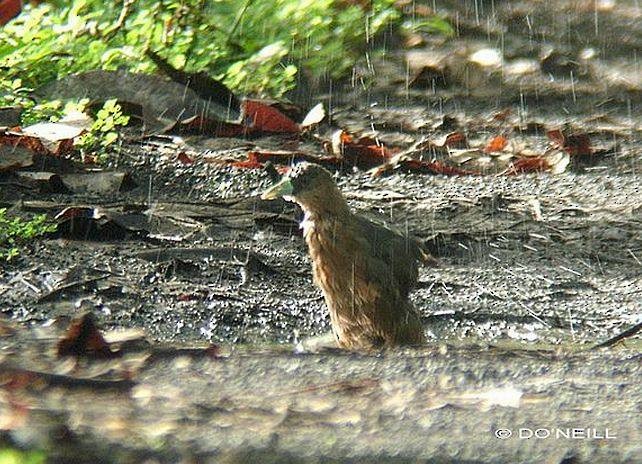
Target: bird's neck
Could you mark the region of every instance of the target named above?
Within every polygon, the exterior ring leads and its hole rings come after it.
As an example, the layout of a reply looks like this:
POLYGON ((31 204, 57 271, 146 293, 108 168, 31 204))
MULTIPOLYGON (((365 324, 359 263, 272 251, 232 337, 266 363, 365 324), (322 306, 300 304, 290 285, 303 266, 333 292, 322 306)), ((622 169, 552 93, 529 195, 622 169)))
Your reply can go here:
POLYGON ((315 221, 319 219, 328 220, 340 220, 348 218, 350 214, 349 206, 340 191, 336 190, 332 191, 326 191, 322 194, 314 195, 309 195, 303 198, 296 199, 304 211, 306 220, 315 221))

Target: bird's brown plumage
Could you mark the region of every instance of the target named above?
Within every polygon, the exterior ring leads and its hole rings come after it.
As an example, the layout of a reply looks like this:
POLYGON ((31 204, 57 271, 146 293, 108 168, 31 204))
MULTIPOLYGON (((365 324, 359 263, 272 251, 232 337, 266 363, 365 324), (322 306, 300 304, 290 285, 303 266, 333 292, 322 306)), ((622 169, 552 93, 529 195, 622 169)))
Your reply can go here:
POLYGON ((329 172, 319 166, 308 163, 300 163, 292 169, 283 181, 264 193, 264 198, 271 198, 283 194, 297 202, 302 208, 305 214, 302 227, 312 260, 314 281, 322 290, 330 313, 331 323, 339 346, 350 349, 359 349, 386 346, 422 344, 424 336, 420 318, 407 296, 416 283, 418 275, 418 262, 424 254, 416 241, 352 213, 329 172))

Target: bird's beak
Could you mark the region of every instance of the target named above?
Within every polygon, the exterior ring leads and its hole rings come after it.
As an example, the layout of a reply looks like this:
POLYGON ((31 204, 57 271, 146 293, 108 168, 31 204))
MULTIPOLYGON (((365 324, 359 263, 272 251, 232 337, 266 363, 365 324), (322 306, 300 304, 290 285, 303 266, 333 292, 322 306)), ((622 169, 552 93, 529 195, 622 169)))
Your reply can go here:
POLYGON ((269 200, 274 199, 285 196, 291 196, 293 191, 293 187, 290 179, 286 177, 279 182, 268 189, 261 194, 261 199, 265 200, 269 200))

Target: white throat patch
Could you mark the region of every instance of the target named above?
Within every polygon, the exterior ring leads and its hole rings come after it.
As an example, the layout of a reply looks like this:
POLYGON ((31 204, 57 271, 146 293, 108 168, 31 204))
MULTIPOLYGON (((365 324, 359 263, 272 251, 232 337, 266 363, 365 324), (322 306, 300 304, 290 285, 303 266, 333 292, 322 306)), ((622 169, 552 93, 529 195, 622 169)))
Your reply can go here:
POLYGON ((309 231, 310 231, 314 229, 314 222, 311 218, 310 212, 306 211, 304 213, 304 217, 300 224, 300 229, 303 229, 305 235, 309 231))

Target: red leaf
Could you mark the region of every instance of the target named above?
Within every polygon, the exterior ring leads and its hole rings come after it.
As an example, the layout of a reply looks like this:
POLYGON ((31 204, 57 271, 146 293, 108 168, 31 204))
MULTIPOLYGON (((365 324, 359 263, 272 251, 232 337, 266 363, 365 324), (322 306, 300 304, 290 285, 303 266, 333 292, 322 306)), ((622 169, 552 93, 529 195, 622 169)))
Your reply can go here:
POLYGON ((332 143, 325 143, 325 149, 331 151, 334 156, 347 162, 351 165, 363 168, 369 168, 380 165, 388 161, 392 156, 391 151, 371 137, 362 137, 356 140, 352 135, 345 131, 341 130, 336 132, 333 136, 332 143))
POLYGON ((241 103, 241 107, 244 118, 245 124, 252 132, 273 133, 299 133, 300 129, 299 125, 291 119, 275 108, 258 100, 245 100, 241 103))
POLYGON ((112 351, 110 347, 98 329, 91 313, 87 313, 79 318, 74 320, 68 329, 64 337, 57 343, 57 352, 58 356, 85 356, 97 358, 112 358, 121 356, 120 351, 112 351))
POLYGON ((194 117, 179 123, 174 127, 183 132, 204 134, 222 137, 232 137, 245 136, 249 134, 274 133, 300 133, 299 125, 276 108, 257 100, 244 100, 241 105, 243 116, 243 124, 233 123, 200 117, 194 117))
POLYGON ((400 169, 417 173, 421 173, 452 176, 463 175, 479 175, 476 172, 464 170, 450 166, 439 161, 431 162, 413 159, 404 159, 395 164, 387 164, 378 169, 375 173, 375 176, 379 176, 394 169, 400 169))
POLYGON ((29 136, 24 136, 16 132, 0 134, 0 143, 3 144, 15 147, 23 147, 37 154, 46 155, 50 154, 50 152, 42 143, 38 138, 29 136))
POLYGON ((465 135, 460 132, 454 132, 447 135, 443 145, 452 148, 468 148, 468 142, 465 135))
POLYGON ((250 151, 247 155, 247 159, 244 161, 231 162, 231 166, 242 168, 255 169, 262 168, 264 162, 271 161, 280 164, 289 164, 296 154, 292 152, 282 151, 250 151))
POLYGON ((550 130, 546 132, 547 137, 552 141, 560 146, 564 145, 565 138, 561 130, 557 129, 553 129, 555 130, 550 130))
POLYGON ((45 143, 40 138, 28 135, 24 135, 14 130, 13 132, 9 133, 0 134, 0 144, 10 145, 16 147, 23 147, 37 154, 43 155, 58 156, 69 154, 75 151, 73 143, 73 139, 65 139, 54 142, 45 143))
POLYGON ((276 164, 289 166, 294 162, 307 161, 316 163, 331 167, 336 167, 342 165, 342 159, 335 157, 320 157, 301 152, 281 151, 260 151, 256 150, 248 152, 246 160, 231 162, 229 165, 240 168, 257 169, 263 167, 264 163, 270 161, 276 164))
POLYGON ((10 20, 19 15, 21 11, 21 0, 0 0, 0 26, 7 24, 10 20))
POLYGON ((495 113, 492 118, 493 120, 502 122, 507 120, 512 114, 512 109, 510 108, 505 108, 505 109, 495 113))
POLYGON ((464 170, 450 166, 439 161, 431 162, 416 160, 408 160, 405 166, 419 172, 452 176, 457 175, 475 175, 475 172, 464 170))
POLYGON ((564 131, 559 129, 555 129, 547 131, 547 135, 552 142, 572 156, 590 156, 594 154, 589 137, 586 133, 572 133, 568 131, 564 131))
POLYGON ((190 165, 194 163, 194 160, 190 157, 184 152, 180 152, 177 156, 177 158, 181 163, 186 165, 190 165))
POLYGON ((499 135, 490 140, 486 146, 483 151, 486 153, 497 152, 501 151, 507 146, 508 142, 507 138, 501 135, 499 135))

